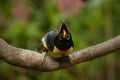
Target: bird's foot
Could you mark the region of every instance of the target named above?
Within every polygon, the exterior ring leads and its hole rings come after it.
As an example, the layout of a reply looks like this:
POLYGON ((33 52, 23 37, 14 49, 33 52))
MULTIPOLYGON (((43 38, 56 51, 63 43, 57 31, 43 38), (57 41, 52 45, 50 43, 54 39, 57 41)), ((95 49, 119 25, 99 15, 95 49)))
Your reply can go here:
POLYGON ((45 58, 46 52, 42 52, 42 55, 41 64, 43 64, 45 58))
POLYGON ((71 55, 68 55, 70 64, 71 64, 72 66, 73 62, 71 58, 71 55))

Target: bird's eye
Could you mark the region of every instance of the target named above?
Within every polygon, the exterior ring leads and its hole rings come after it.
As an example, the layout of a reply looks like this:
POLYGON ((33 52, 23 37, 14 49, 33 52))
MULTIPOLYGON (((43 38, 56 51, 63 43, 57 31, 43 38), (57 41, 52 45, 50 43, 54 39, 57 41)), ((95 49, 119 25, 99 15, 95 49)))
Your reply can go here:
POLYGON ((65 36, 61 34, 59 36, 59 40, 69 40, 70 38, 70 34, 65 35, 65 36))
POLYGON ((66 39, 69 40, 70 39, 70 35, 68 35, 70 34, 66 35, 66 39))
POLYGON ((59 40, 62 40, 62 35, 59 35, 59 40))

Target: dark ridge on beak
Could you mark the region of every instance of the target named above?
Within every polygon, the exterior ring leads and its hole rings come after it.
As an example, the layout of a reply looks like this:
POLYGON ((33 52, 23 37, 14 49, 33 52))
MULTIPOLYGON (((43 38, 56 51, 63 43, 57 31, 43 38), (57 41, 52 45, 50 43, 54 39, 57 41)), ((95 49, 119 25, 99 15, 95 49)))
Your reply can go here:
POLYGON ((64 33, 65 30, 66 33, 70 33, 70 30, 68 26, 65 21, 66 20, 62 20, 62 24, 59 30, 59 33, 64 33))
POLYGON ((65 20, 62 20, 62 25, 66 25, 65 20))

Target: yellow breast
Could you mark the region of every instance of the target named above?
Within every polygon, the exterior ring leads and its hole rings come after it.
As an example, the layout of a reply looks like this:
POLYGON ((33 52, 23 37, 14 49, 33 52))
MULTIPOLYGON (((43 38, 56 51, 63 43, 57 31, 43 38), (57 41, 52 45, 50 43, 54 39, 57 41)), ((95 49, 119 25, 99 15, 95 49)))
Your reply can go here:
POLYGON ((53 52, 63 56, 66 56, 70 54, 71 52, 72 54, 73 48, 74 47, 71 47, 67 50, 64 51, 59 49, 55 47, 54 48, 53 52))

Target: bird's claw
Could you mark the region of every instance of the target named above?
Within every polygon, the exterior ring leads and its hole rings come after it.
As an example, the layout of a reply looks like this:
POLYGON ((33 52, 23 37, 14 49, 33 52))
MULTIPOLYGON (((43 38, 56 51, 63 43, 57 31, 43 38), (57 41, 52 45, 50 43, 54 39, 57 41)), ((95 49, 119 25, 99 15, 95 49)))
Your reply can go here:
POLYGON ((43 64, 45 58, 46 52, 42 52, 42 55, 41 64, 43 64))

